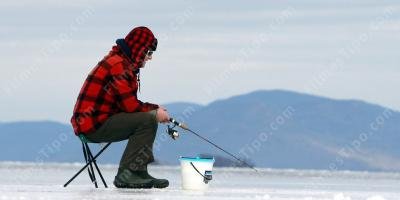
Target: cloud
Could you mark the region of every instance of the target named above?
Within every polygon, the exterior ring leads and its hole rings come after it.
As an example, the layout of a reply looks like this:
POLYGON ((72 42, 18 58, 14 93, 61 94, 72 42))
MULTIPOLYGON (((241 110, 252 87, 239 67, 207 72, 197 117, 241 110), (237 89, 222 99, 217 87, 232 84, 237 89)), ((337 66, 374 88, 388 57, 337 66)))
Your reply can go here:
POLYGON ((1 7, 0 8, 12 8, 10 9, 33 7, 37 8, 44 7, 64 7, 64 8, 68 7, 81 8, 90 5, 97 4, 99 5, 112 2, 109 0, 71 0, 67 1, 59 0, 34 0, 36 1, 28 0, 19 0, 17 1, 5 1, 1 3, 1 7))
MULTIPOLYGON (((148 1, 144 2, 126 0, 116 3, 109 0, 96 1, 90 0, 55 1, 45 0, 33 1, 24 0, 3 2, 0 9, 5 16, 0 21, 0 51, 4 72, 0 74, 0 86, 12 81, 40 57, 42 48, 48 47, 61 34, 66 33, 70 36, 68 42, 62 45, 59 50, 39 65, 39 69, 12 91, 13 96, 2 99, 0 119, 20 119, 26 116, 37 117, 40 109, 21 109, 15 104, 10 112, 9 105, 15 103, 24 104, 25 95, 30 91, 38 89, 38 85, 50 88, 49 81, 54 85, 60 85, 59 95, 67 97, 58 104, 66 105, 59 114, 45 116, 49 118, 64 121, 64 115, 71 110, 70 103, 88 71, 109 51, 116 38, 123 37, 133 26, 145 24, 151 27, 159 38, 159 48, 143 77, 147 84, 142 96, 161 103, 182 100, 204 103, 216 100, 204 95, 195 95, 196 91, 201 90, 204 82, 210 82, 239 58, 243 58, 245 50, 251 48, 251 43, 264 33, 268 33, 270 23, 285 9, 289 7, 293 8, 293 15, 280 25, 278 29, 269 34, 269 40, 253 50, 249 56, 245 56, 245 69, 231 74, 216 98, 222 98, 252 90, 277 88, 303 91, 302 85, 318 74, 337 58, 339 51, 366 32, 371 21, 382 15, 382 10, 389 6, 393 9, 393 13, 378 30, 372 32, 370 39, 360 47, 360 51, 350 57, 340 71, 332 76, 316 94, 336 98, 351 98, 362 99, 399 109, 400 94, 392 93, 400 83, 400 79, 392 78, 399 73, 396 49, 400 39, 397 35, 399 26, 397 20, 399 4, 395 1, 365 1, 361 3, 336 0, 331 3, 315 1, 300 2, 296 1, 277 2, 271 1, 260 1, 250 4, 246 1, 231 2, 223 1, 203 1, 177 0, 165 2, 148 1), (163 95, 163 81, 166 73, 172 73, 175 78, 170 84, 176 88, 176 94, 169 96, 163 95), (77 30, 70 27, 88 6, 93 12, 77 30), (249 80, 237 86, 235 84, 239 78, 249 80), (55 79, 51 77, 61 71, 65 75, 55 79), (184 80, 187 84, 179 84, 179 80, 184 80), (369 88, 375 88, 376 92, 371 92, 369 88)), ((54 104, 53 98, 49 93, 39 104, 43 106, 54 104)))

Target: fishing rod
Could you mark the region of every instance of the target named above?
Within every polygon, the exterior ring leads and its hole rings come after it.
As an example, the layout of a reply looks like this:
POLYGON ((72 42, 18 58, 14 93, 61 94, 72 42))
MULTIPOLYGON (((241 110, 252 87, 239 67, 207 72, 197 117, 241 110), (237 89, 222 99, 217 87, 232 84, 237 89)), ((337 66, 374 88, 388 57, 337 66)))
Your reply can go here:
POLYGON ((225 153, 234 158, 241 163, 254 170, 258 173, 258 170, 253 167, 246 162, 240 159, 236 156, 220 147, 206 138, 202 136, 188 128, 189 127, 184 124, 179 122, 172 118, 169 119, 169 121, 175 126, 171 127, 168 125, 167 131, 170 136, 175 140, 179 137, 179 135, 177 131, 173 129, 176 126, 180 127, 180 128, 189 132, 195 135, 201 139, 207 142, 225 153))

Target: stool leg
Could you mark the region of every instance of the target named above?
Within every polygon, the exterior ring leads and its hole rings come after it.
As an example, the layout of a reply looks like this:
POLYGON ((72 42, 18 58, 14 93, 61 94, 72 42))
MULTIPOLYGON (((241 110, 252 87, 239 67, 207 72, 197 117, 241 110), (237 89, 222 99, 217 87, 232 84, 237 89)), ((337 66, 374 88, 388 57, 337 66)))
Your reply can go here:
POLYGON ((97 189, 98 187, 98 186, 95 174, 92 163, 93 163, 92 157, 91 156, 90 149, 87 143, 84 143, 85 149, 86 149, 86 153, 87 153, 85 157, 86 157, 88 162, 89 162, 89 167, 88 169, 90 175, 91 173, 91 179, 97 189))
MULTIPOLYGON (((86 165, 89 165, 90 163, 88 157, 87 149, 83 142, 82 143, 82 149, 86 165)), ((89 177, 92 183, 93 183, 93 174, 90 169, 90 168, 87 169, 89 177)))
MULTIPOLYGON (((77 173, 66 182, 63 186, 66 187, 83 171, 87 168, 92 161, 90 161, 84 165, 77 173)), ((108 142, 106 146, 105 146, 95 155, 93 159, 95 160, 98 157, 111 145, 111 141, 109 144, 108 142)))
POLYGON ((108 187, 104 178, 98 166, 96 161, 93 156, 90 150, 91 149, 88 149, 89 157, 93 163, 103 183, 105 187, 105 188, 109 188, 108 187))
MULTIPOLYGON (((83 142, 82 143, 82 149, 84 157, 86 164, 87 165, 91 164, 90 163, 88 157, 88 155, 87 148, 83 142)), ((93 183, 94 180, 92 171, 91 172, 90 168, 88 168, 88 174, 92 183, 93 183)))

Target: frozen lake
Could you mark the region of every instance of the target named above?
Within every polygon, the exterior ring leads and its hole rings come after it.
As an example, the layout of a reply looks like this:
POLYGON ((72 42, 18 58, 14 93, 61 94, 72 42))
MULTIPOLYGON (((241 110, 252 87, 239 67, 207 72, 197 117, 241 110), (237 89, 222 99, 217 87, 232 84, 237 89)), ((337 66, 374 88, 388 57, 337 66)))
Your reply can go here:
POLYGON ((287 200, 291 199, 310 200, 400 200, 400 173, 344 172, 317 171, 311 170, 287 170, 261 169, 259 174, 249 169, 216 168, 213 172, 213 179, 210 184, 210 188, 205 192, 185 191, 181 189, 181 179, 179 167, 163 166, 151 166, 150 171, 154 176, 170 179, 170 186, 165 189, 152 189, 148 190, 138 189, 118 189, 111 185, 118 166, 112 165, 104 165, 100 166, 110 188, 95 189, 90 182, 86 171, 66 188, 61 186, 80 168, 81 164, 40 164, 28 163, 0 162, 0 200, 10 199, 21 200, 29 200, 80 199, 116 199, 217 199, 242 199, 287 200))

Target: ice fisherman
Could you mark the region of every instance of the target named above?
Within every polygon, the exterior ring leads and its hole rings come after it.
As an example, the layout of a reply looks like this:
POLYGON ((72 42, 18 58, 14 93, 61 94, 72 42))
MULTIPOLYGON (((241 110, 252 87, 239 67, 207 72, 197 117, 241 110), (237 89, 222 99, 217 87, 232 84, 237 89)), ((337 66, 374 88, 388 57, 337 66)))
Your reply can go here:
POLYGON ((112 142, 129 140, 120 161, 118 171, 113 183, 117 188, 163 188, 168 187, 169 183, 167 179, 157 179, 148 174, 147 165, 154 161, 153 152, 153 145, 158 127, 158 123, 166 123, 169 119, 169 115, 166 109, 161 106, 154 104, 140 101, 137 97, 137 91, 140 90, 140 69, 144 67, 147 61, 151 60, 153 53, 157 47, 157 40, 150 29, 146 27, 136 27, 123 39, 116 40, 116 45, 112 49, 94 68, 87 77, 81 89, 75 105, 71 122, 76 135, 83 134, 89 141, 96 142, 112 142))

